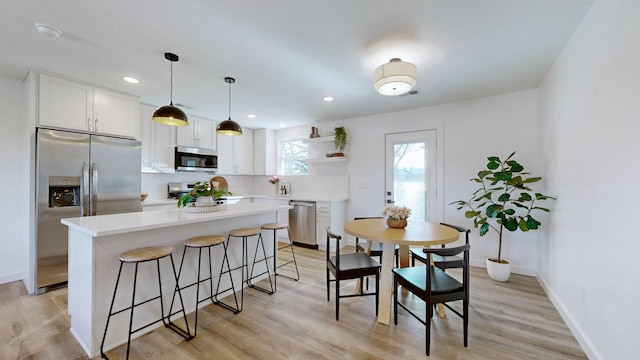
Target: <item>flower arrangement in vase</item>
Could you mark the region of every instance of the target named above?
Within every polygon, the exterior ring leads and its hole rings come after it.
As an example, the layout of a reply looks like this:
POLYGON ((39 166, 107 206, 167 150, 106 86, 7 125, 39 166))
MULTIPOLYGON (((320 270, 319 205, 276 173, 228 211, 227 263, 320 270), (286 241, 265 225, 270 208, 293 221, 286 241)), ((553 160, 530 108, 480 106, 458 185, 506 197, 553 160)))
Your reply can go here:
POLYGON ((407 219, 411 214, 411 210, 405 206, 396 206, 392 205, 384 208, 383 212, 383 216, 387 216, 387 226, 394 228, 405 228, 407 225, 407 219))
POLYGON ((268 182, 272 184, 273 186, 272 194, 274 195, 278 195, 279 193, 279 189, 278 185, 280 181, 280 179, 279 177, 274 175, 268 178, 268 182))

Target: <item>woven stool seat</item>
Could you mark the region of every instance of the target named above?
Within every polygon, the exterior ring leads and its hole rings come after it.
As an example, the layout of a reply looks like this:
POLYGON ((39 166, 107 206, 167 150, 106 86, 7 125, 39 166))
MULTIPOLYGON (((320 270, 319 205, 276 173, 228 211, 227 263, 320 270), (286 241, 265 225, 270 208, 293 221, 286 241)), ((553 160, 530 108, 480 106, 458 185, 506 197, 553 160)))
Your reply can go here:
POLYGON ((278 230, 288 228, 288 225, 283 223, 268 223, 262 225, 261 228, 265 230, 278 230))
POLYGON ((261 229, 259 228, 240 228, 238 229, 234 229, 230 231, 229 232, 229 236, 242 237, 251 236, 255 236, 260 235, 261 229))
POLYGON ((193 248, 197 248, 213 246, 223 243, 225 240, 225 236, 221 235, 203 235, 205 236, 200 236, 187 239, 185 242, 185 246, 193 248))
POLYGON ((157 247, 146 247, 134 249, 127 251, 123 253, 119 256, 119 260, 126 263, 141 262, 159 259, 172 254, 174 249, 171 247, 155 246, 157 247))

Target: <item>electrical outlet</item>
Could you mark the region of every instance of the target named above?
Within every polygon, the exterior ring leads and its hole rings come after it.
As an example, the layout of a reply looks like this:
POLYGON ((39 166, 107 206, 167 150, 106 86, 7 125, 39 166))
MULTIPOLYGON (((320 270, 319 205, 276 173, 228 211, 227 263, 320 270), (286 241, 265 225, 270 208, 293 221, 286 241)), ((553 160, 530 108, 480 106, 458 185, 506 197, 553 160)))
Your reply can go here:
POLYGON ((587 304, 589 296, 588 290, 585 286, 581 286, 581 300, 583 304, 587 304))

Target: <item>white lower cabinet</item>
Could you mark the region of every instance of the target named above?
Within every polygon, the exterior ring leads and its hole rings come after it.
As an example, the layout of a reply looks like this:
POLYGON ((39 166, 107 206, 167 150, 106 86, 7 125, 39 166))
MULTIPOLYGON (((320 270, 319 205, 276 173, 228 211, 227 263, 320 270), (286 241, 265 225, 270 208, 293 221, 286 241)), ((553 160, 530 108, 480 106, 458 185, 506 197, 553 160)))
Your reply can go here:
MULTIPOLYGON (((319 249, 326 250, 326 231, 327 227, 331 228, 332 232, 339 234, 345 237, 344 227, 346 220, 347 201, 342 201, 322 202, 318 201, 316 204, 316 239, 319 249)), ((346 241, 344 241, 340 244, 346 245, 346 241)))

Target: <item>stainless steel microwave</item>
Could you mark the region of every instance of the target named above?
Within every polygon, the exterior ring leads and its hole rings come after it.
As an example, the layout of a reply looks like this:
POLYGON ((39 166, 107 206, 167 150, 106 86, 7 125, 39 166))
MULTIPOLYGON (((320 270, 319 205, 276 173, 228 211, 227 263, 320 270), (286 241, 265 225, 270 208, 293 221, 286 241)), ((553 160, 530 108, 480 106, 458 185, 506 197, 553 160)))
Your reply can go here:
POLYGON ((209 149, 178 146, 175 149, 175 169, 181 171, 190 171, 213 172, 217 171, 218 161, 216 151, 209 149))

